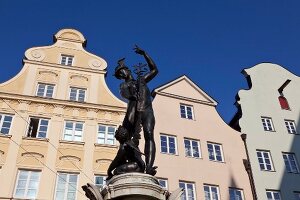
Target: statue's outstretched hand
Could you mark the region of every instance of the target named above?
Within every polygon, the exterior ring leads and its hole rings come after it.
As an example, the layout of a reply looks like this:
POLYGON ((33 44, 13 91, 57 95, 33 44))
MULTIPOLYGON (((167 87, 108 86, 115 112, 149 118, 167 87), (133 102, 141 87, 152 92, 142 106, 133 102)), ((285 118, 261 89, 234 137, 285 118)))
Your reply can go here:
POLYGON ((145 55, 145 51, 140 48, 136 45, 135 45, 134 49, 135 53, 142 55, 145 55))

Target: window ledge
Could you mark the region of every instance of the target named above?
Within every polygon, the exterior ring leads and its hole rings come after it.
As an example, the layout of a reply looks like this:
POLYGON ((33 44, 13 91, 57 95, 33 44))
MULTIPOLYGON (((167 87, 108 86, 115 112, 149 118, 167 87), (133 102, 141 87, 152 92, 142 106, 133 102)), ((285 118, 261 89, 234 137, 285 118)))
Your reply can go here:
POLYGON ((113 148, 117 148, 120 146, 116 145, 104 144, 94 143, 94 146, 97 147, 104 147, 113 148))
POLYGON ((213 160, 209 160, 209 161, 217 163, 224 163, 225 164, 227 162, 223 161, 213 160))
POLYGON ((0 133, 0 137, 7 138, 11 138, 12 136, 13 135, 4 134, 0 133))
POLYGON ((164 152, 160 152, 161 154, 175 156, 179 156, 179 154, 175 154, 164 152))
POLYGON ((59 143, 70 144, 84 145, 85 143, 86 142, 73 141, 63 140, 59 140, 59 143))
POLYGON ((39 138, 31 137, 23 136, 22 139, 27 140, 31 140, 42 141, 49 142, 49 138, 39 138))
POLYGON ((203 160, 203 157, 195 157, 189 156, 185 156, 186 158, 195 159, 199 159, 203 160))

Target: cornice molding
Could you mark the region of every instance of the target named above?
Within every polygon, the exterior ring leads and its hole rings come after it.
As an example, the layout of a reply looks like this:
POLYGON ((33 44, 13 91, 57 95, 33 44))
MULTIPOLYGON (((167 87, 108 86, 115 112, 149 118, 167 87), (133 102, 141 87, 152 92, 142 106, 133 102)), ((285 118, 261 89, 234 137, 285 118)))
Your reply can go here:
POLYGON ((126 107, 113 106, 101 104, 97 104, 82 102, 76 102, 72 101, 49 98, 44 98, 33 96, 22 95, 18 94, 14 94, 2 92, 0 92, 0 99, 5 99, 5 101, 10 100, 15 100, 21 103, 31 104, 32 103, 39 104, 50 105, 56 108, 57 107, 59 108, 82 109, 86 110, 91 109, 99 111, 104 111, 114 113, 116 112, 121 113, 125 113, 126 111, 126 107))
POLYGON ((105 75, 107 73, 106 70, 98 70, 90 69, 79 66, 66 66, 54 63, 43 62, 30 60, 24 59, 23 58, 23 63, 33 64, 39 66, 55 67, 61 69, 66 69, 72 71, 79 72, 77 71, 86 72, 101 74, 105 75))
POLYGON ((214 103, 200 100, 198 99, 189 98, 182 96, 172 94, 163 92, 156 92, 156 94, 168 97, 177 99, 181 100, 188 101, 196 103, 203 104, 211 106, 216 107, 216 105, 214 103))

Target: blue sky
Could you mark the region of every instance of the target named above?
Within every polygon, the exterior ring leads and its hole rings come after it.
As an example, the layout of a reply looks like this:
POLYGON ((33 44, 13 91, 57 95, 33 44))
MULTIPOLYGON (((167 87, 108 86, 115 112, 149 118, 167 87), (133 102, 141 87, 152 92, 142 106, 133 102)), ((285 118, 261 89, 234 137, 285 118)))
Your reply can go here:
POLYGON ((60 1, 56 0, 46 1, 31 0, 19 1, 0 0, 0 35, 1 41, 0 52, 0 68, 1 74, 0 83, 10 79, 20 71, 25 50, 34 46, 52 45, 52 35, 62 28, 74 28, 82 32, 87 40, 87 50, 105 59, 108 63, 107 85, 119 98, 118 87, 120 82, 112 76, 114 69, 119 58, 126 57, 127 64, 131 66, 142 61, 132 50, 134 44, 138 44, 150 54, 158 66, 160 73, 150 85, 151 89, 185 74, 191 78, 197 85, 218 101, 217 111, 227 123, 237 110, 233 104, 238 90, 247 87, 246 81, 241 73, 242 69, 250 67, 262 62, 270 62, 279 64, 295 74, 300 75, 299 59, 300 47, 300 1, 248 1, 244 0, 236 1, 202 1, 198 0, 182 1, 177 0, 167 1, 158 0, 146 1, 138 1, 134 0, 126 1, 89 1, 60 1))

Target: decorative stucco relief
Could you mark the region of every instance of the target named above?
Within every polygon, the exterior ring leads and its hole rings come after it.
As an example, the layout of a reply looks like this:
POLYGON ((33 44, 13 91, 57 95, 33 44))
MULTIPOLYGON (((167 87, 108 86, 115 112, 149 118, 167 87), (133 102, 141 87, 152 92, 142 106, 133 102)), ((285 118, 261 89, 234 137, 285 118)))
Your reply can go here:
POLYGON ((97 159, 95 164, 94 167, 94 171, 97 172, 103 173, 106 172, 109 166, 112 161, 111 159, 97 159))
POLYGON ((42 69, 41 68, 38 72, 37 79, 38 81, 52 83, 57 83, 59 79, 59 72, 46 70, 42 69))
POLYGON ((25 152, 20 155, 22 156, 18 158, 17 163, 18 165, 31 166, 38 166, 42 167, 43 166, 42 162, 43 164, 44 155, 40 153, 36 152, 25 152))
POLYGON ((103 63, 99 60, 95 59, 90 59, 88 62, 89 67, 93 69, 100 69, 100 68, 102 64, 103 63))
POLYGON ((43 61, 45 57, 45 54, 43 50, 39 49, 35 49, 31 50, 28 54, 26 51, 26 57, 31 60, 39 61, 43 61))
POLYGON ((89 76, 87 76, 79 74, 71 74, 69 80, 70 85, 74 86, 85 87, 87 88, 88 86, 89 80, 89 76))
POLYGON ((66 155, 59 157, 59 160, 56 165, 57 168, 70 169, 74 169, 76 170, 81 169, 80 164, 81 158, 80 158, 76 156, 69 155, 66 155))

